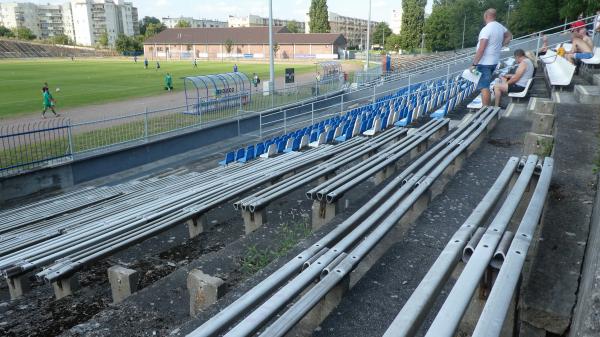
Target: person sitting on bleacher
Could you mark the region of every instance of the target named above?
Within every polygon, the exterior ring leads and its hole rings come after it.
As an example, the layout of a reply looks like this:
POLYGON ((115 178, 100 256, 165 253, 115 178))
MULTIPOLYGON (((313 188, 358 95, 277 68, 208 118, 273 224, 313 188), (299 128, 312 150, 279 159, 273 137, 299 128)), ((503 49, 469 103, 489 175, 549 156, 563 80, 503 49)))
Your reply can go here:
POLYGON ((521 92, 525 90, 529 80, 533 78, 534 70, 534 66, 531 60, 527 57, 522 49, 517 49, 514 53, 515 61, 518 65, 517 69, 514 74, 507 74, 501 77, 501 82, 494 85, 495 101, 495 105, 497 108, 500 104, 501 97, 503 93, 521 92))
POLYGON ((573 64, 576 64, 577 60, 585 59, 589 59, 593 57, 593 42, 587 33, 587 30, 583 21, 576 21, 572 26, 573 29, 572 46, 571 50, 564 55, 566 59, 573 64))

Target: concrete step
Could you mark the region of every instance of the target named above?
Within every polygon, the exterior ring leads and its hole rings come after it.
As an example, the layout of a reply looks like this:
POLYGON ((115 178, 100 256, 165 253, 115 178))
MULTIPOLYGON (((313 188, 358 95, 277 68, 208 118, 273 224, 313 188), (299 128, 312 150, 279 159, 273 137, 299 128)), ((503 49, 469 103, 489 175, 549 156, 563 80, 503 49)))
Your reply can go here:
POLYGON ((584 104, 600 104, 600 86, 579 85, 575 85, 575 96, 578 102, 584 104))
POLYGON ((596 85, 600 85, 600 74, 597 74, 593 75, 593 84, 596 85))

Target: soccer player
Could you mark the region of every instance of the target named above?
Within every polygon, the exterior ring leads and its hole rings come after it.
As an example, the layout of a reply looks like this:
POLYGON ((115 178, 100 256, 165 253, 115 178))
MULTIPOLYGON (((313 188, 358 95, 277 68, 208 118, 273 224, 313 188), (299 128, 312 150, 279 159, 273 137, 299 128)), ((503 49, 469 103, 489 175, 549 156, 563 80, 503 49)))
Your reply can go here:
POLYGON ((145 58, 144 63, 145 70, 146 69, 148 69, 148 62, 147 58, 145 58))
POLYGON ((48 108, 49 109, 50 109, 53 113, 55 117, 57 117, 61 115, 57 114, 54 108, 55 104, 55 101, 47 88, 44 89, 46 90, 42 90, 43 92, 43 106, 42 117, 45 118, 45 114, 48 108))
POLYGON ((168 72, 165 77, 165 90, 172 91, 173 89, 172 82, 172 78, 170 74, 168 72))

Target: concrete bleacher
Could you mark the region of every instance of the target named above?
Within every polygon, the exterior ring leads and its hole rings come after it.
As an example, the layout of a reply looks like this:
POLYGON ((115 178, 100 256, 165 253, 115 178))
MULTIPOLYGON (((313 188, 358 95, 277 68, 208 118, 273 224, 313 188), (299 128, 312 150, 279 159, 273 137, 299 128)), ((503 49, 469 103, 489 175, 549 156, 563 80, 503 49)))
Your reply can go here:
POLYGON ((105 56, 113 55, 113 53, 109 51, 102 51, 91 48, 45 44, 0 38, 0 58, 27 58, 50 57, 82 57, 105 56))

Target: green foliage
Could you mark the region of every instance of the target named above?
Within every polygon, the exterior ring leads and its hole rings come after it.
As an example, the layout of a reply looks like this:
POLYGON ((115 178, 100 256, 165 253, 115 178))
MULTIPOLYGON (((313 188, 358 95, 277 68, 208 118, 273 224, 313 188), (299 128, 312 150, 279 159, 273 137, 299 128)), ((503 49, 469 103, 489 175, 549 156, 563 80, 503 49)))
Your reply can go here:
POLYGON ((14 37, 14 35, 12 31, 4 26, 0 25, 0 37, 6 37, 11 38, 9 37, 14 37))
POLYGON ((509 25, 514 36, 520 36, 555 26, 561 23, 561 19, 559 13, 561 7, 564 0, 520 0, 514 10, 511 12, 509 25))
POLYGON ((14 29, 13 28, 12 32, 14 36, 18 39, 25 40, 32 40, 36 38, 36 37, 30 29, 25 27, 18 27, 14 29))
POLYGON ((385 49, 390 51, 394 51, 398 52, 401 48, 401 39, 400 35, 392 34, 390 36, 386 38, 385 49))
POLYGON ((98 44, 103 47, 107 47, 109 43, 109 39, 108 34, 105 30, 100 36, 98 40, 98 44))
POLYGON ((293 20, 292 20, 288 22, 286 26, 288 30, 292 33, 305 33, 300 31, 300 27, 297 21, 293 20))
POLYGON ((140 22, 140 34, 142 35, 146 35, 147 26, 152 23, 152 24, 159 25, 160 27, 161 23, 160 20, 158 18, 154 17, 145 16, 140 22))
POLYGON ((279 243, 273 248, 267 248, 261 249, 253 245, 249 247, 241 261, 241 269, 243 273, 251 275, 259 271, 268 265, 272 261, 287 254, 287 252, 291 249, 302 239, 308 236, 311 232, 310 225, 303 223, 299 223, 291 227, 286 224, 282 226, 279 236, 274 242, 279 243))
POLYGON ((331 29, 329 24, 328 13, 328 8, 326 0, 312 0, 309 11, 309 15, 310 21, 309 25, 311 33, 329 33, 331 29))
POLYGON ((73 41, 67 36, 63 34, 59 34, 59 35, 54 36, 51 38, 51 42, 54 44, 67 45, 72 45, 73 43, 73 41))
POLYGON ((227 39, 224 43, 225 48, 227 53, 230 54, 232 50, 234 42, 230 39, 227 39))
POLYGON ((177 28, 191 28, 191 26, 190 22, 183 20, 179 20, 175 26, 177 28))
POLYGON ((143 51, 143 44, 138 38, 134 37, 130 37, 120 33, 115 43, 115 47, 118 52, 121 53, 133 51, 143 51))
POLYGON ((160 23, 149 23, 146 27, 144 34, 144 36, 148 38, 149 37, 153 36, 161 32, 166 29, 165 25, 159 22, 160 23))
POLYGON ((391 34, 392 34, 392 30, 389 27, 387 23, 383 22, 381 22, 376 26, 372 33, 372 44, 377 44, 382 45, 384 41, 383 42, 385 36, 386 41, 391 34))
POLYGON ((403 10, 402 22, 400 35, 401 37, 401 49, 408 50, 413 50, 420 47, 424 21, 424 9, 427 2, 426 0, 405 0, 402 2, 403 10))
POLYGON ((560 11, 560 18, 566 18, 570 21, 575 20, 582 13, 584 17, 590 16, 594 14, 596 10, 600 9, 600 2, 597 0, 562 0, 563 5, 560 11))
POLYGON ((453 30, 455 29, 451 10, 449 6, 443 5, 437 5, 432 11, 431 15, 426 21, 424 28, 425 34, 425 47, 430 50, 435 51, 442 51, 451 50, 455 48, 454 40, 453 42, 450 37, 453 30))

